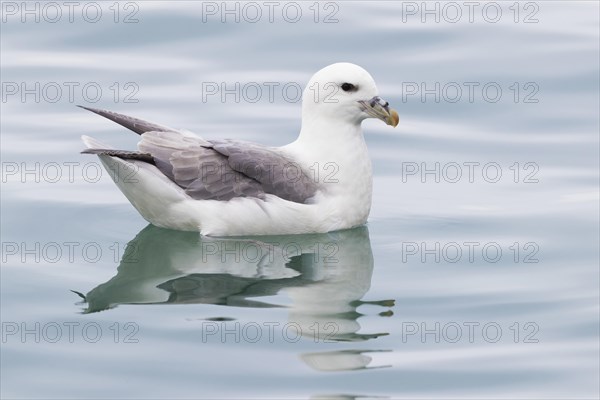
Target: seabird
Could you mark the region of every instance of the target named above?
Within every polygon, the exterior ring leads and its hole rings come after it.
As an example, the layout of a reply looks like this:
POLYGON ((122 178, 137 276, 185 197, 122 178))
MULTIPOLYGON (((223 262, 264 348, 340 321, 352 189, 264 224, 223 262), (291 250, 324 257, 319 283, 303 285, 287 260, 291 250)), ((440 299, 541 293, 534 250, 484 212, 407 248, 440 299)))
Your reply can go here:
POLYGON ((208 236, 228 236, 320 233, 359 226, 366 222, 371 208, 372 188, 372 166, 360 123, 367 118, 377 118, 394 127, 398 124, 399 116, 379 95, 374 80, 365 69, 350 63, 336 63, 323 68, 313 75, 303 93, 301 131, 296 141, 281 147, 272 147, 236 140, 207 140, 188 131, 172 128, 109 111, 82 107, 111 120, 141 135, 137 151, 115 149, 87 136, 81 136, 87 148, 83 153, 97 154, 118 187, 143 217, 156 226, 177 230, 196 231, 208 236))

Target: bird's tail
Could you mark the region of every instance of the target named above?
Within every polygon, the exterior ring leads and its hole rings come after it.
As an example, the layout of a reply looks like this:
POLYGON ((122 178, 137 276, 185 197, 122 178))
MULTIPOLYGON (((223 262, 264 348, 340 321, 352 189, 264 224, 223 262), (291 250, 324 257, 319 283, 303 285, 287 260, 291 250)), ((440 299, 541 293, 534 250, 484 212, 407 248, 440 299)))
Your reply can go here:
POLYGON ((87 136, 82 136, 82 139, 88 148, 84 150, 80 153, 87 154, 105 155, 115 157, 125 160, 136 160, 146 162, 151 164, 155 163, 153 156, 151 154, 138 151, 118 150, 95 139, 87 136))
POLYGON ((82 134, 81 138, 83 142, 88 149, 113 149, 115 148, 111 146, 103 143, 98 140, 88 136, 82 134))

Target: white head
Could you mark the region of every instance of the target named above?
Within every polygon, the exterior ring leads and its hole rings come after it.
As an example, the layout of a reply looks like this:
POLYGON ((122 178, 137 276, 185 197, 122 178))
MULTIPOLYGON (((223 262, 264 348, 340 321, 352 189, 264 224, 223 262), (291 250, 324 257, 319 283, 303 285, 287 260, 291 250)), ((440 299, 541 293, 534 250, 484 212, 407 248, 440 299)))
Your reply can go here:
POLYGON ((365 118, 377 118, 389 125, 396 126, 398 122, 398 113, 389 107, 388 102, 378 97, 378 91, 374 81, 370 74, 358 65, 347 63, 335 63, 320 70, 312 76, 303 93, 302 109, 303 119, 303 125, 312 123, 316 120, 338 125, 344 123, 358 126, 365 118))

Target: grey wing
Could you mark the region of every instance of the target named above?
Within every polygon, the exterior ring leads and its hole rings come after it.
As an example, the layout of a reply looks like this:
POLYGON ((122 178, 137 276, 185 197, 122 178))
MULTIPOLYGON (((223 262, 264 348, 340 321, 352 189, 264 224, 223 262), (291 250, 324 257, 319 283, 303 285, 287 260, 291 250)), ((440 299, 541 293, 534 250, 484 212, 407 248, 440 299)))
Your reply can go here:
POLYGON ((104 117, 140 135, 146 132, 153 131, 173 131, 173 129, 168 127, 144 120, 111 111, 81 106, 77 106, 83 109, 87 110, 104 117))
POLYGON ((142 135, 142 139, 138 145, 139 151, 151 154, 158 169, 176 184, 184 189, 187 194, 194 199, 209 200, 230 200, 236 197, 247 197, 264 198, 265 193, 259 182, 233 169, 229 165, 227 157, 211 148, 208 142, 198 137, 184 136, 177 132, 167 131, 147 132, 142 135))
POLYGON ((230 167, 226 156, 212 149, 210 143, 197 136, 144 120, 111 111, 79 106, 104 117, 125 127, 141 135, 142 139, 138 145, 139 152, 126 151, 109 148, 90 138, 86 138, 88 147, 83 153, 102 154, 129 160, 138 160, 153 164, 166 176, 185 190, 188 195, 196 199, 227 200, 241 196, 263 198, 265 194, 259 182, 230 167))
POLYGON ((316 194, 318 187, 316 183, 309 175, 305 169, 277 149, 240 141, 225 140, 221 141, 210 141, 214 150, 227 157, 228 164, 232 169, 252 178, 260 183, 265 193, 272 194, 289 201, 301 203, 307 203, 316 194))
POLYGON ((162 131, 144 133, 138 147, 141 152, 151 154, 160 171, 185 190, 187 194, 196 199, 227 200, 237 197, 252 197, 264 199, 265 194, 272 194, 286 200, 307 204, 316 193, 318 188, 316 184, 300 166, 277 149, 244 142, 228 140, 222 141, 207 141, 198 137, 184 136, 177 132, 162 131))

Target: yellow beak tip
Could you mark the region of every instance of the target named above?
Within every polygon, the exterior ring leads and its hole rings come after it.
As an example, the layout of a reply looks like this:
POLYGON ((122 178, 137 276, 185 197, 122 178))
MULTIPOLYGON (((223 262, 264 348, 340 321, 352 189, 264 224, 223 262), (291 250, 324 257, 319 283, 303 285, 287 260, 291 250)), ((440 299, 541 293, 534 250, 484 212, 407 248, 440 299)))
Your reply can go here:
POLYGON ((387 121, 388 125, 395 127, 398 125, 399 121, 399 115, 395 110, 391 109, 390 108, 389 116, 387 121))

